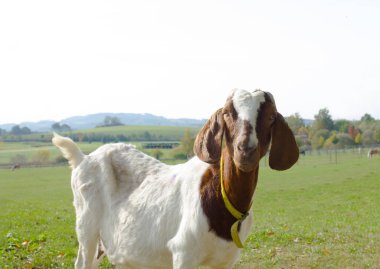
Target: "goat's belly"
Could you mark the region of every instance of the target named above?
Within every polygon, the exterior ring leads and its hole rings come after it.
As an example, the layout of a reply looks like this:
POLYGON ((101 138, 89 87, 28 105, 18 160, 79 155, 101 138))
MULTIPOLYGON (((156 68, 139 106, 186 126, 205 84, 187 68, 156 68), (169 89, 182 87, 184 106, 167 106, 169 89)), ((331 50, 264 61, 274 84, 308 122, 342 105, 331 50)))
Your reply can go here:
POLYGON ((141 252, 137 253, 133 251, 124 253, 119 253, 122 257, 110 257, 108 258, 111 263, 117 266, 116 268, 127 268, 129 269, 134 268, 139 269, 143 268, 156 269, 166 269, 172 267, 172 258, 171 254, 167 251, 160 254, 151 252, 146 250, 141 252))
POLYGON ((112 264, 127 268, 170 268, 172 264, 172 256, 167 246, 168 237, 162 229, 157 230, 153 228, 149 229, 146 227, 141 227, 140 223, 137 221, 136 225, 123 226, 121 231, 119 237, 115 237, 109 248, 107 247, 106 253, 108 258, 112 264), (139 232, 135 231, 139 230, 139 232))
POLYGON ((104 218, 104 222, 101 231, 101 236, 103 243, 107 249, 106 253, 111 263, 120 265, 125 264, 132 268, 170 268, 172 263, 171 254, 167 246, 168 241, 176 235, 181 218, 180 211, 178 207, 180 201, 179 196, 175 195, 179 190, 171 185, 171 188, 162 185, 154 188, 143 186, 133 192, 123 203, 116 205, 110 210, 108 216, 104 218))

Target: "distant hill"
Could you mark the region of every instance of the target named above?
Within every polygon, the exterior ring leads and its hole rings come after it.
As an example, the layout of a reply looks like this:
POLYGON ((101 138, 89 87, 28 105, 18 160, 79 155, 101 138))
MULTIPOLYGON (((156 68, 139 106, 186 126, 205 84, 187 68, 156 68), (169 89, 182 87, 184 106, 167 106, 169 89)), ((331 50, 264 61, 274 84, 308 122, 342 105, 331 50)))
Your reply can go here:
MULTIPOLYGON (((202 126, 206 121, 205 119, 201 120, 195 119, 188 119, 184 118, 176 119, 171 119, 160 116, 149 114, 120 113, 119 113, 99 113, 83 116, 76 116, 64 119, 58 123, 69 125, 73 130, 77 130, 94 128, 102 124, 107 116, 113 117, 117 117, 121 123, 126 125, 149 126, 182 126, 195 127, 202 126)), ((51 131, 51 127, 56 121, 42 120, 44 121, 32 122, 23 122, 19 124, 0 124, 0 128, 10 131, 13 126, 18 125, 22 127, 27 127, 34 132, 46 132, 51 131)))
MULTIPOLYGON (((59 122, 61 124, 67 124, 74 130, 78 130, 94 128, 102 124, 106 116, 116 117, 120 120, 122 124, 138 126, 175 126, 198 127, 203 126, 207 119, 198 120, 200 119, 189 119, 187 118, 171 119, 146 113, 145 114, 125 113, 98 113, 96 114, 91 114, 84 116, 75 116, 64 119, 59 122)), ((51 126, 57 122, 48 120, 44 120, 36 122, 24 122, 17 124, 13 123, 5 124, 0 124, 0 128, 10 131, 13 126, 18 125, 22 127, 27 127, 34 132, 48 132, 52 130, 51 126)), ((311 125, 314 120, 304 119, 305 125, 311 125)))

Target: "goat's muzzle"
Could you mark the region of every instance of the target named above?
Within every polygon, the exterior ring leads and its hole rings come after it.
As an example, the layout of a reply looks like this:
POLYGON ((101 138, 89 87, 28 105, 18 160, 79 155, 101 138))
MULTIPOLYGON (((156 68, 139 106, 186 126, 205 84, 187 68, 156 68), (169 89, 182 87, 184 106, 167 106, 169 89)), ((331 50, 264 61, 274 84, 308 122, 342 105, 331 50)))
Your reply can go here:
POLYGON ((238 145, 235 149, 234 160, 236 167, 240 170, 244 172, 251 172, 257 168, 259 164, 260 158, 260 152, 258 147, 253 147, 238 145))

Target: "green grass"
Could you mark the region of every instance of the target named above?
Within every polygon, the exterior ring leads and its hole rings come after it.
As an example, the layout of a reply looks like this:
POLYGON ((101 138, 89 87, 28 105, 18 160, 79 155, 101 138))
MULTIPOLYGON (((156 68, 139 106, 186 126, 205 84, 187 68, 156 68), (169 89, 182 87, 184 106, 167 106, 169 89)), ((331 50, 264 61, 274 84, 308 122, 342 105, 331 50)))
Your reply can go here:
MULTIPOLYGON (((251 234, 245 244, 241 259, 235 269, 256 268, 380 268, 380 194, 380 158, 368 159, 352 153, 338 155, 338 164, 327 155, 302 156, 299 163, 290 170, 283 172, 271 171, 263 162, 259 177, 259 183, 254 198, 253 211, 254 223, 251 234)), ((73 268, 77 249, 75 230, 75 219, 70 186, 70 170, 66 167, 42 168, 21 169, 13 172, 9 170, 0 170, 0 202, 2 206, 0 212, 0 268, 73 268)), ((111 268, 105 261, 101 268, 111 268)))
POLYGON ((38 169, 21 169, 14 172, 7 170, 0 170, 0 201, 1 205, 0 216, 0 268, 71 268, 75 259, 77 245, 74 227, 75 217, 72 205, 72 196, 70 188, 69 168, 40 168, 38 169))
POLYGON ((60 155, 58 150, 50 143, 25 142, 26 143, 2 143, 0 146, 0 164, 11 164, 16 155, 23 155, 29 162, 32 161, 37 152, 46 150, 50 152, 50 159, 53 160, 60 155))
POLYGON ((324 164, 314 165, 314 163, 323 163, 327 159, 323 156, 306 157, 300 160, 301 164, 286 172, 275 172, 268 169, 262 169, 253 207, 254 223, 251 234, 248 238, 241 262, 237 268, 380 268, 380 207, 380 158, 370 160, 347 154, 342 161, 337 164, 324 164))

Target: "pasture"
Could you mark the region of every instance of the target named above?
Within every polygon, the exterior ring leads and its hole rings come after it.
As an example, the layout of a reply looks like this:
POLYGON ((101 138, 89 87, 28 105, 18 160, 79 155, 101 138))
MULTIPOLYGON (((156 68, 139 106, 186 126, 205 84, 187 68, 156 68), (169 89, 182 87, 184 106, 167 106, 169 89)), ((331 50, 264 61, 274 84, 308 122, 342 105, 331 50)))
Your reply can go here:
MULTIPOLYGON (((270 170, 263 160, 260 171, 259 182, 254 198, 252 213, 254 220, 252 232, 245 244, 241 259, 235 269, 262 268, 380 268, 380 157, 369 159, 354 152, 339 153, 336 164, 333 155, 318 154, 314 155, 300 156, 300 161, 291 170, 280 172, 270 170)), ((70 186, 70 171, 68 167, 51 167, 47 168, 24 168, 12 172, 10 169, 0 169, 0 268, 73 268, 77 249, 77 243, 74 229, 75 219, 70 186)), ((113 268, 105 260, 100 268, 113 268)))

